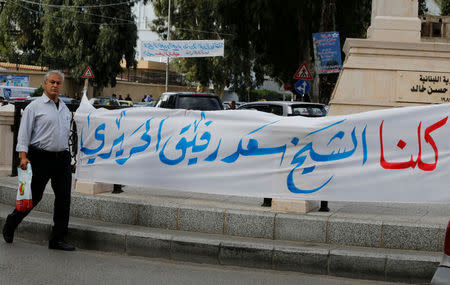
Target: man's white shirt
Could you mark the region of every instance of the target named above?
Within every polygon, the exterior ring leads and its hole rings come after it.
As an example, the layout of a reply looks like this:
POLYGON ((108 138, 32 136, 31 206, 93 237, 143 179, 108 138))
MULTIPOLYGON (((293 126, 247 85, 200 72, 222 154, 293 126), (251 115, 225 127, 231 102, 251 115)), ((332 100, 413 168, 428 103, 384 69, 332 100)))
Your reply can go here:
POLYGON ((22 116, 18 136, 18 140, 16 148, 16 152, 28 152, 28 147, 30 146, 47 151, 57 152, 67 150, 68 148, 68 141, 70 134, 70 129, 71 115, 69 110, 62 100, 59 100, 59 109, 56 105, 49 97, 44 94, 42 96, 29 104, 25 109, 22 116))

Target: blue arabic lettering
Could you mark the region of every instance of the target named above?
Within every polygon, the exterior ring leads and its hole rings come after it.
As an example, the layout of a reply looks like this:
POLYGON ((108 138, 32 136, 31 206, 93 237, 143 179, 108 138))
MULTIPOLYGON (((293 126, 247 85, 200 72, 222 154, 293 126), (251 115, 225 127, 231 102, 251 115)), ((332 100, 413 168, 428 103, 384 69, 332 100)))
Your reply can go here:
POLYGON ((130 152, 128 157, 124 158, 116 159, 115 161, 120 165, 122 165, 135 154, 145 151, 147 149, 151 142, 151 137, 148 133, 150 132, 150 123, 152 119, 153 118, 149 119, 145 122, 145 131, 142 135, 140 139, 145 142, 145 144, 131 148, 130 152))
MULTIPOLYGON (((304 189, 297 187, 294 181, 294 174, 305 162, 309 154, 310 159, 315 162, 324 162, 341 160, 349 157, 353 155, 357 149, 358 143, 356 136, 356 127, 354 127, 351 134, 351 138, 353 146, 351 150, 341 152, 339 148, 338 152, 333 151, 328 154, 321 154, 316 152, 313 147, 313 142, 311 142, 306 145, 294 155, 291 165, 296 165, 290 172, 287 178, 287 188, 293 193, 300 193, 304 194, 313 193, 322 189, 333 179, 334 175, 331 176, 323 182, 320 186, 310 189, 304 189)), ((366 126, 362 133, 363 162, 363 166, 367 160, 366 126)), ((345 132, 339 131, 332 136, 327 145, 328 147, 334 140, 341 140, 345 137, 345 132)), ((308 174, 314 171, 316 167, 315 165, 309 167, 303 168, 302 175, 308 174)), ((342 123, 344 121, 341 121, 319 130, 322 131, 331 127, 332 126, 342 123)), ((294 138, 291 142, 296 146, 298 142, 298 139, 294 138)), ((312 133, 317 133, 318 131, 316 131, 312 133)))
POLYGON ((105 143, 105 135, 99 132, 106 130, 105 129, 106 125, 107 124, 103 123, 96 128, 94 138, 99 141, 101 141, 101 143, 97 148, 93 149, 89 149, 85 147, 84 148, 83 137, 83 129, 81 130, 80 143, 80 151, 87 155, 91 155, 96 153, 98 152, 104 147, 105 143))
MULTIPOLYGON (((180 163, 185 159, 187 150, 190 148, 192 149, 192 153, 198 153, 203 151, 207 149, 211 140, 211 135, 209 132, 205 132, 200 136, 200 140, 205 142, 202 144, 196 144, 198 135, 196 133, 193 139, 189 141, 184 137, 181 138, 176 145, 175 149, 181 151, 179 158, 171 159, 166 156, 165 151, 168 144, 171 140, 172 136, 167 139, 159 153, 159 157, 160 161, 166 164, 171 165, 176 165, 180 163)), ((198 161, 195 158, 194 160, 190 160, 189 164, 194 164, 198 161)), ((181 132, 186 131, 185 127, 181 132)))

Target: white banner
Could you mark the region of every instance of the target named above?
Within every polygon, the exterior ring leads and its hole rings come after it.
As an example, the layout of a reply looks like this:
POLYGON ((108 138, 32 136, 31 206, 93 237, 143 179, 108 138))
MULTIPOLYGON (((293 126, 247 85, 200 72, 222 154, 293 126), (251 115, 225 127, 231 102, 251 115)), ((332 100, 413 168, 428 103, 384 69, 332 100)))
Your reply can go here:
POLYGON ((450 202, 450 128, 447 122, 450 104, 389 109, 350 115, 315 118, 297 117, 283 117, 251 110, 235 110, 204 112, 187 110, 171 110, 151 107, 114 110, 94 109, 84 97, 75 117, 79 136, 79 151, 76 177, 93 181, 129 185, 138 185, 162 189, 244 196, 311 199, 332 201, 407 202, 450 202))
POLYGON ((150 57, 169 57, 173 58, 192 57, 205 57, 224 56, 224 40, 194 40, 192 41, 143 41, 141 44, 141 53, 143 58, 147 59, 150 57))

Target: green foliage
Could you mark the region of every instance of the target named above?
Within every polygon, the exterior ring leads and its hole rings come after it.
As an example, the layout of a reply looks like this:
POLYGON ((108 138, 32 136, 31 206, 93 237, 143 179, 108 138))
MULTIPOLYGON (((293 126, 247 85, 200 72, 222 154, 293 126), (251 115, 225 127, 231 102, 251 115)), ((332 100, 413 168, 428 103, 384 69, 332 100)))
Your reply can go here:
MULTIPOLYGON (((137 30, 131 10, 134 1, 129 0, 130 4, 110 7, 55 9, 54 7, 44 6, 44 13, 42 17, 43 27, 43 43, 45 56, 52 58, 61 58, 65 60, 63 64, 69 66, 73 77, 81 83, 81 76, 88 65, 90 65, 95 76, 94 82, 99 88, 110 85, 115 87, 116 81, 115 76, 122 71, 120 62, 124 57, 128 66, 135 65, 135 47, 137 39, 137 30)), ((74 1, 57 1, 77 6, 110 3, 110 1, 72 0, 74 1)), ((53 3, 56 1, 48 0, 42 2, 53 3)))
MULTIPOLYGON (((316 32, 336 30, 340 32, 342 43, 349 37, 363 37, 370 21, 371 0, 324 1, 312 0, 286 0, 281 2, 276 0, 260 0, 256 1, 240 0, 212 0, 208 1, 194 0, 171 0, 171 40, 225 39, 225 56, 212 58, 188 58, 175 60, 180 72, 185 73, 188 80, 199 82, 204 86, 213 85, 217 93, 226 85, 239 94, 244 94, 263 83, 263 75, 268 75, 279 82, 286 83, 294 83, 293 76, 303 61, 311 63, 313 56, 312 33, 316 32), (323 12, 331 2, 337 2, 335 9, 325 17, 323 12)), ((162 39, 167 39, 167 22, 168 0, 154 0, 153 2, 157 19, 153 21, 152 29, 158 33, 162 39)))
POLYGON ((81 76, 87 66, 91 66, 95 76, 94 84, 99 88, 116 84, 116 75, 122 71, 120 64, 121 59, 126 59, 128 67, 135 65, 135 49, 137 37, 137 29, 131 9, 136 1, 128 0, 129 4, 125 5, 107 6, 98 7, 102 4, 111 4, 110 0, 52 0, 32 1, 37 4, 26 3, 19 0, 8 0, 0 19, 0 56, 11 62, 34 64, 70 71, 74 79, 81 83, 81 76), (84 8, 78 8, 73 6, 89 6, 84 8))
POLYGON ((442 0, 441 7, 441 15, 448 16, 450 15, 450 0, 442 0))
POLYGON ((41 86, 36 89, 35 90, 34 92, 29 95, 32 97, 38 97, 42 96, 42 95, 44 91, 44 89, 42 85, 39 85, 41 86))
POLYGON ((421 15, 426 14, 424 13, 428 12, 428 10, 426 6, 426 0, 419 0, 419 5, 418 14, 421 15))
POLYGON ((27 64, 33 64, 39 60, 41 51, 42 35, 41 31, 42 27, 40 16, 34 12, 35 7, 31 4, 23 2, 19 0, 8 0, 5 4, 4 8, 0 16, 0 59, 16 63, 27 64))

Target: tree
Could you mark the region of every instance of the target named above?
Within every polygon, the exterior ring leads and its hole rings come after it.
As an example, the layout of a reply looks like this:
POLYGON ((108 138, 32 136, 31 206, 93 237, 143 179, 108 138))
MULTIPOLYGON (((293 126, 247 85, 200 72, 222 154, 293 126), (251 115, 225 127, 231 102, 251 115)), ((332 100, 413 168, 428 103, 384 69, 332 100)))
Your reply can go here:
MULTIPOLYGON (((241 92, 246 92, 249 86, 254 86, 254 81, 252 77, 254 51, 244 28, 249 25, 248 21, 248 6, 257 1, 233 1, 225 0, 221 1, 179 0, 172 1, 171 16, 171 40, 181 40, 226 39, 225 51, 226 57, 196 58, 184 58, 175 60, 179 70, 185 74, 188 80, 199 82, 202 86, 209 87, 211 83, 217 91, 231 84, 234 90, 241 92)), ((153 23, 153 30, 159 33, 161 39, 167 39, 167 22, 168 0, 157 0, 153 2, 155 13, 158 17, 153 23)), ((262 77, 258 74, 258 80, 262 77)))
POLYGON ((12 52, 1 53, 9 60, 14 62, 14 55, 20 55, 19 62, 26 61, 30 63, 46 65, 52 68, 64 69, 70 71, 74 79, 81 83, 81 75, 87 66, 91 66, 95 75, 94 83, 100 88, 108 85, 115 86, 116 82, 116 75, 122 71, 120 64, 121 60, 125 59, 128 67, 135 65, 135 47, 137 39, 137 29, 131 9, 136 1, 132 0, 123 0, 115 4, 108 0, 53 0, 31 1, 9 0, 4 8, 10 11, 2 13, 1 22, 9 25, 2 25, 0 44, 1 50, 12 50, 12 52), (30 33, 31 27, 27 27, 27 22, 36 23, 30 33), (29 52, 34 57, 25 57, 29 52), (31 35, 36 36, 31 43, 31 35), (16 33, 10 33, 13 29, 16 33), (23 38, 29 41, 20 40, 23 38))
POLYGON ((34 9, 33 5, 16 0, 10 0, 5 3, 4 8, 0 17, 0 58, 12 62, 26 64, 33 64, 39 61, 42 47, 41 45, 42 41, 42 26, 40 16, 34 9))
MULTIPOLYGON (((217 90, 226 85, 241 94, 246 94, 249 90, 262 83, 264 75, 268 75, 280 83, 293 83, 293 76, 302 62, 313 63, 312 33, 321 31, 320 26, 325 31, 332 31, 321 24, 326 20, 321 18, 323 6, 322 1, 312 0, 286 0, 282 2, 274 0, 260 0, 256 1, 236 0, 213 0, 209 1, 193 0, 177 0, 172 3, 171 22, 172 40, 211 39, 225 38, 225 58, 191 58, 181 59, 176 61, 181 72, 186 73, 186 78, 206 86, 212 83, 217 90)), ((348 36, 357 37, 363 36, 370 20, 371 0, 349 0, 339 2, 333 15, 336 20, 336 28, 341 34, 342 41, 348 36)), ((167 0, 154 0, 155 13, 158 17, 154 22, 153 29, 160 34, 162 40, 167 38, 167 0)), ((331 1, 323 1, 327 4, 331 1)))
POLYGON ((442 0, 441 7, 441 15, 445 15, 446 16, 450 15, 450 0, 442 0))
POLYGON ((425 14, 428 10, 426 6, 426 0, 419 0, 419 5, 418 14, 421 15, 425 14))

